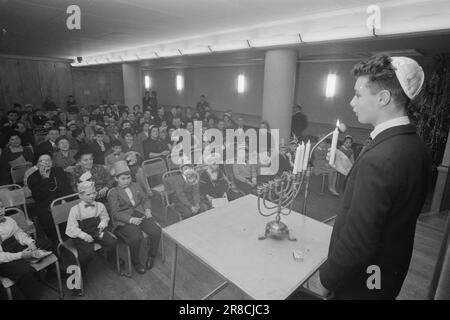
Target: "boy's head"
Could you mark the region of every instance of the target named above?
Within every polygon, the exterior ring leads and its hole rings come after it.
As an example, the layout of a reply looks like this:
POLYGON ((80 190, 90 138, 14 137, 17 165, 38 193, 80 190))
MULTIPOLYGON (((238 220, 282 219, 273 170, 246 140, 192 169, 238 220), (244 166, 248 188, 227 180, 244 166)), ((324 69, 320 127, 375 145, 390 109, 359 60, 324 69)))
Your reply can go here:
POLYGON ((95 183, 92 181, 83 181, 77 185, 78 194, 80 199, 89 204, 90 204, 94 203, 97 193, 95 187, 95 183))
POLYGON ((55 142, 59 136, 60 135, 59 130, 58 128, 51 128, 48 133, 48 137, 50 141, 55 142))
POLYGON ((405 57, 391 57, 385 54, 373 56, 366 60, 358 63, 353 68, 352 73, 356 80, 354 88, 355 94, 350 104, 358 118, 359 122, 369 124, 376 125, 396 115, 404 113, 408 104, 421 90, 424 80, 424 74, 422 68, 412 59, 405 57))
POLYGON ((94 131, 95 137, 95 139, 98 141, 103 141, 104 137, 104 135, 105 135, 103 130, 96 130, 94 131))
POLYGON ((353 139, 351 135, 350 137, 349 135, 345 137, 344 142, 345 147, 349 149, 350 148, 351 148, 353 143, 353 139))
POLYGON ((113 168, 112 168, 115 179, 117 182, 119 187, 123 188, 127 188, 131 183, 132 181, 131 172, 126 161, 118 161, 114 163, 113 168))
POLYGON ((114 155, 120 155, 118 154, 122 153, 122 145, 120 141, 118 140, 113 140, 111 144, 111 148, 112 150, 114 155))

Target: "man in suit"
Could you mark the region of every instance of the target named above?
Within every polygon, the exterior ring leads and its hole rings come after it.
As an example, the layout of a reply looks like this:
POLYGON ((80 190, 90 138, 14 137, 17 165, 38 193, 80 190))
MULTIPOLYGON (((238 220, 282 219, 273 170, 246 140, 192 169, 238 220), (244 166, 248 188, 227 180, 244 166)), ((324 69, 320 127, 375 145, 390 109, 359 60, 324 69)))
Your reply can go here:
MULTIPOLYGON (((413 249, 416 221, 424 203, 431 171, 430 158, 424 144, 406 115, 406 106, 420 92, 424 79, 422 68, 412 59, 403 57, 390 57, 386 55, 377 55, 357 64, 352 71, 356 79, 354 99, 350 103, 360 122, 374 126, 374 130, 370 134, 371 142, 362 152, 347 176, 343 199, 343 206, 335 221, 330 244, 328 258, 320 270, 318 285, 321 294, 326 295, 333 293, 335 299, 394 299, 398 296, 407 273, 413 249)), ((338 158, 335 163, 337 170, 342 171, 338 158)))
POLYGON ((115 234, 131 247, 131 259, 136 271, 141 274, 152 268, 158 249, 161 236, 161 228, 155 221, 151 212, 151 201, 140 185, 132 181, 131 173, 130 169, 125 161, 119 161, 114 163, 113 168, 113 172, 118 185, 112 189, 108 194, 108 201, 110 208, 110 213, 113 218, 116 225, 115 234), (145 263, 140 262, 141 252, 145 251, 147 242, 143 238, 142 231, 146 233, 150 242, 150 247, 146 255, 145 263))
POLYGON ((105 164, 105 157, 106 153, 109 149, 109 145, 105 142, 104 143, 105 134, 103 130, 101 129, 96 129, 94 132, 94 139, 90 145, 89 147, 93 153, 94 159, 94 164, 98 164, 103 165, 105 164))
POLYGON ((47 137, 48 135, 48 139, 46 141, 42 142, 38 145, 35 153, 36 159, 41 155, 44 154, 50 154, 52 155, 58 150, 56 142, 59 136, 59 129, 55 127, 51 127, 49 131, 47 137))

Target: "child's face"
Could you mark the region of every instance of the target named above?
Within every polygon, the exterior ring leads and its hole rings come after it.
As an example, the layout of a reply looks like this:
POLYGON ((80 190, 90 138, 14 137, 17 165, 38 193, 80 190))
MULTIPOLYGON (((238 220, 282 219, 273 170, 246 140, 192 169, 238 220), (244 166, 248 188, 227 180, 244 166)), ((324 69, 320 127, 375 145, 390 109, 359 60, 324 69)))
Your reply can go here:
POLYGON ((104 137, 104 134, 96 134, 95 137, 96 140, 99 141, 103 141, 104 137))
POLYGON ((95 189, 95 187, 91 187, 89 190, 79 193, 79 198, 89 204, 91 204, 94 202, 97 195, 97 193, 95 189))
POLYGON ((122 150, 121 146, 113 146, 112 149, 114 154, 119 154, 123 151, 122 150))
POLYGON ((351 149, 352 144, 352 140, 350 139, 346 139, 344 142, 345 147, 349 149, 350 147, 351 149))
POLYGON ((119 187, 124 188, 128 187, 131 183, 132 179, 130 174, 123 174, 118 177, 115 178, 117 182, 119 187))
POLYGON ((297 144, 290 144, 290 148, 291 152, 295 152, 297 147, 297 144))

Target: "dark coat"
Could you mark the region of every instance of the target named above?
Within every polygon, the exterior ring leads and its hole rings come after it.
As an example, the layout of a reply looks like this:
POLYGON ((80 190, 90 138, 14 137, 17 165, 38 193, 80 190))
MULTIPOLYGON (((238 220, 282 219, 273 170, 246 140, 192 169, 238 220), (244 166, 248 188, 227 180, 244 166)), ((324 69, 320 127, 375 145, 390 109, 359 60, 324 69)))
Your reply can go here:
POLYGON ((109 146, 110 145, 105 142, 102 143, 104 143, 105 151, 102 151, 100 146, 97 141, 94 140, 89 146, 89 148, 93 153, 94 160, 94 164, 98 164, 105 165, 105 157, 110 148, 109 146))
POLYGON ((31 191, 33 199, 36 201, 34 206, 37 212, 40 209, 49 210, 50 203, 54 200, 60 197, 74 193, 73 192, 70 183, 70 181, 68 177, 61 167, 52 167, 50 173, 49 178, 43 178, 38 170, 33 173, 29 176, 27 180, 27 184, 31 191))
POLYGON ((330 244, 328 258, 320 270, 320 278, 323 285, 328 289, 335 292, 335 297, 339 299, 394 299, 399 293, 408 270, 412 253, 417 219, 425 201, 431 170, 430 158, 424 143, 417 135, 412 125, 403 125, 390 128, 380 133, 357 159, 347 177, 343 198, 343 206, 335 221, 330 244), (371 264, 380 267, 381 289, 368 289, 367 280, 374 273, 366 271, 371 264))

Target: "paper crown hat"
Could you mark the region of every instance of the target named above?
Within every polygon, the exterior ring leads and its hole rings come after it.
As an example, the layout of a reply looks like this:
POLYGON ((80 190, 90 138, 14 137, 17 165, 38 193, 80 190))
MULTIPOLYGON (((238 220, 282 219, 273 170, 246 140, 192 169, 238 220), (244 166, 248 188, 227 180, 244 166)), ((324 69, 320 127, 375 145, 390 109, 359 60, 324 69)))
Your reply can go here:
POLYGON ((130 173, 130 170, 126 161, 125 160, 121 160, 114 163, 111 170, 112 175, 116 176, 116 177, 124 173, 130 173))
POLYGON ((391 63, 394 69, 395 69, 395 73, 404 92, 411 100, 415 98, 420 92, 424 82, 424 74, 423 70, 419 64, 414 60, 410 58, 406 57, 391 57, 391 63))
POLYGON ((90 190, 93 189, 95 190, 95 183, 92 181, 83 181, 77 184, 77 189, 79 193, 85 192, 90 190))

